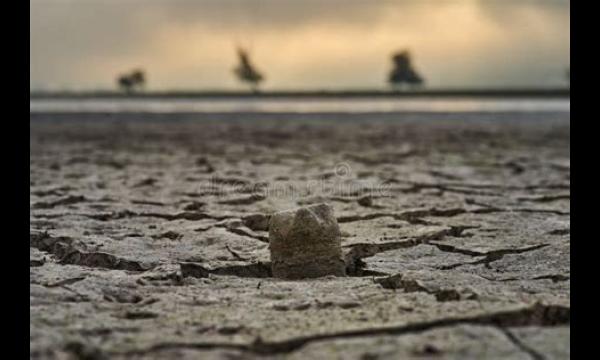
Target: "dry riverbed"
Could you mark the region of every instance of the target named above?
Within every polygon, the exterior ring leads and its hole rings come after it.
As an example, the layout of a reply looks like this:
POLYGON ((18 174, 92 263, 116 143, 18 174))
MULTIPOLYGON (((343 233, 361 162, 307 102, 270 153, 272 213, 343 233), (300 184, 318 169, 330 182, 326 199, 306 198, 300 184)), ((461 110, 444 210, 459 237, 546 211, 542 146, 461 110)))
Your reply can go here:
POLYGON ((33 358, 149 359, 225 359, 267 356, 290 359, 323 358, 384 359, 433 357, 443 359, 564 359, 569 357, 570 311, 570 127, 568 114, 489 115, 248 115, 30 114, 30 346, 33 358), (289 281, 271 277, 267 221, 272 212, 323 202, 333 205, 339 225, 348 276, 289 281))

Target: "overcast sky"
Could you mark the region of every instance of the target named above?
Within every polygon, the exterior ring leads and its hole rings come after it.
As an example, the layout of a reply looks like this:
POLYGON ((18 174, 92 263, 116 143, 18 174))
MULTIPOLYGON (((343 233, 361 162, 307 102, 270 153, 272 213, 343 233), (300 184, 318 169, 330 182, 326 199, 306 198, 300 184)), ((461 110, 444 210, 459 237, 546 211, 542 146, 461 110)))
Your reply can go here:
POLYGON ((115 75, 137 67, 145 69, 148 75, 148 88, 157 90, 180 89, 240 89, 232 71, 236 63, 235 45, 249 47, 253 61, 266 77, 264 89, 306 89, 377 88, 385 86, 387 75, 391 68, 390 56, 394 51, 406 48, 411 50, 416 69, 421 72, 430 88, 453 87, 560 86, 565 84, 565 69, 569 66, 570 32, 569 1, 532 0, 524 0, 256 0, 30 0, 30 83, 33 89, 114 89, 115 75))

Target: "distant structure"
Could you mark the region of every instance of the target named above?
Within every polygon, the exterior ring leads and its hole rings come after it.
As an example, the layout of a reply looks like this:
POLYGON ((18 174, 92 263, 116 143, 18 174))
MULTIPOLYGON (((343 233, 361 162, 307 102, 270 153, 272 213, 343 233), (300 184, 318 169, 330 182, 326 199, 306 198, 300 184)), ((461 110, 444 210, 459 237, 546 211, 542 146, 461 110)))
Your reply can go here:
POLYGON ((405 84, 411 87, 419 87, 424 84, 424 80, 415 70, 411 62, 411 56, 408 50, 404 50, 396 53, 392 56, 393 68, 389 76, 388 80, 391 86, 395 89, 400 89, 405 84))
POLYGON ((127 74, 123 74, 118 76, 117 81, 117 85, 120 89, 126 93, 132 93, 136 91, 140 91, 144 89, 146 81, 146 77, 144 71, 140 69, 136 69, 127 74))
POLYGON ((237 52, 238 54, 239 63, 234 70, 234 72, 240 81, 244 82, 249 84, 253 92, 258 92, 259 83, 263 81, 264 79, 263 75, 252 65, 250 61, 248 52, 242 48, 238 48, 237 52))

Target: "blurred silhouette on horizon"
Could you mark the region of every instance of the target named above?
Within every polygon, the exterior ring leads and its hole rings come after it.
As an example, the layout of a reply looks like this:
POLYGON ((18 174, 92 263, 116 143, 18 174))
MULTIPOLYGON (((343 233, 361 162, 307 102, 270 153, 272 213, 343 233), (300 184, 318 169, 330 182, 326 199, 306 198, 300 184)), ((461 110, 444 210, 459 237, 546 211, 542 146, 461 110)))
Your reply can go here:
POLYGON ((140 69, 136 69, 128 74, 123 74, 118 76, 117 80, 117 84, 120 89, 126 93, 130 94, 136 91, 141 91, 144 89, 146 81, 146 76, 144 70, 140 69))
POLYGON ((249 84, 252 91, 257 93, 259 90, 259 85, 264 79, 263 75, 254 67, 250 61, 249 54, 245 49, 238 47, 237 51, 238 55, 239 63, 234 70, 234 72, 240 81, 244 82, 249 84))
POLYGON ((411 56, 409 50, 403 50, 392 55, 393 68, 389 76, 388 80, 393 89, 397 90, 401 90, 405 84, 412 88, 419 88, 424 84, 424 80, 415 70, 411 62, 411 56))

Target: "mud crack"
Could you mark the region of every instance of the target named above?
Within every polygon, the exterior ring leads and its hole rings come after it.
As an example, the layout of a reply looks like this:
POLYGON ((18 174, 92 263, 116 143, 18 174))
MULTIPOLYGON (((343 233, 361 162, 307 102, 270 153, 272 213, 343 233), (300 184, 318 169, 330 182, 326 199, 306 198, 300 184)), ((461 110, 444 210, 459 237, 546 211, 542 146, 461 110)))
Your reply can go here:
MULTIPOLYGON (((443 228, 436 231, 412 238, 406 240, 389 242, 376 244, 366 243, 353 244, 349 246, 350 250, 345 254, 346 270, 347 274, 354 277, 358 274, 364 274, 366 264, 361 260, 383 252, 417 246, 423 244, 429 243, 430 241, 441 240, 448 236, 458 237, 463 236, 463 232, 468 229, 475 228, 472 226, 459 225, 443 228)), ((383 274, 375 272, 371 275, 383 274)))
POLYGON ((30 233, 30 246, 54 255, 58 258, 60 264, 70 264, 84 266, 118 270, 141 271, 146 271, 154 266, 151 264, 143 264, 139 262, 118 257, 107 253, 94 251, 89 252, 78 249, 73 238, 64 236, 54 237, 45 232, 41 233, 30 233))
POLYGON ((229 349, 242 351, 259 355, 274 355, 290 353, 312 343, 341 339, 349 339, 361 337, 371 337, 389 335, 401 336, 408 334, 416 334, 435 329, 444 328, 465 324, 504 327, 540 326, 546 327, 570 324, 570 308, 558 305, 548 305, 537 303, 530 307, 465 317, 451 317, 397 326, 369 328, 303 336, 275 342, 264 341, 259 337, 252 343, 246 344, 219 342, 165 342, 155 344, 147 348, 121 352, 113 352, 114 355, 143 355, 154 352, 175 349, 193 349, 197 350, 216 349, 229 349))
POLYGON ((544 356, 532 348, 528 346, 524 343, 508 329, 503 327, 497 327, 515 346, 521 350, 529 355, 532 359, 537 360, 545 360, 545 356, 544 356))
POLYGON ((362 215, 356 215, 344 216, 337 218, 338 223, 345 223, 359 221, 370 220, 383 217, 391 217, 397 220, 401 220, 413 223, 421 223, 421 218, 429 216, 434 217, 451 217, 468 212, 468 210, 460 207, 454 208, 440 209, 433 207, 435 208, 423 209, 409 210, 399 213, 381 212, 362 215))
POLYGON ((200 264, 187 262, 185 263, 180 263, 181 275, 184 277, 207 278, 210 274, 219 275, 227 275, 248 278, 265 278, 272 277, 271 264, 267 262, 265 263, 260 262, 247 265, 240 265, 226 266, 212 269, 200 264))
POLYGON ((501 259, 506 255, 511 254, 518 254, 536 250, 550 245, 548 244, 541 244, 527 247, 512 249, 499 249, 486 252, 480 252, 463 249, 458 248, 450 245, 433 243, 434 246, 443 251, 463 254, 478 257, 482 256, 485 258, 473 262, 459 263, 437 267, 441 270, 447 270, 456 268, 465 265, 475 265, 484 264, 485 267, 490 268, 490 263, 501 259))
POLYGON ((374 282, 386 289, 393 289, 391 290, 401 289, 408 293, 413 292, 424 292, 432 295, 439 301, 456 301, 464 299, 476 299, 478 295, 472 292, 463 294, 454 289, 428 288, 418 280, 407 278, 402 274, 398 274, 387 277, 374 279, 374 282))
POLYGON ((43 202, 37 202, 32 205, 32 208, 37 209, 50 209, 59 206, 71 205, 86 201, 87 201, 86 197, 79 195, 70 195, 53 201, 43 202))

